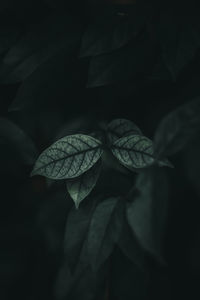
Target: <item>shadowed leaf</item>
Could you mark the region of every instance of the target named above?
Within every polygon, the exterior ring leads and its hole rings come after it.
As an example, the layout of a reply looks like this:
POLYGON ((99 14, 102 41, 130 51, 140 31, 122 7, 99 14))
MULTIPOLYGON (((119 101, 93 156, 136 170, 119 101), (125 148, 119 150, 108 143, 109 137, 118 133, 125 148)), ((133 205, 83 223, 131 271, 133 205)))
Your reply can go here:
POLYGON ((123 222, 123 206, 122 199, 118 198, 110 198, 100 203, 96 208, 93 214, 90 225, 87 237, 86 245, 86 249, 90 265, 91 265, 94 270, 96 270, 104 263, 111 253, 113 249, 114 245, 118 240, 120 236, 123 222))
POLYGON ((145 30, 137 41, 134 40, 124 47, 117 50, 111 53, 102 54, 97 56, 92 57, 90 61, 88 79, 87 87, 91 88, 121 83, 129 81, 133 82, 142 80, 151 73, 155 62, 155 44, 150 38, 147 32, 145 30))
POLYGON ((79 208, 78 211, 74 206, 71 210, 67 218, 65 234, 64 239, 64 250, 65 258, 69 267, 71 272, 74 273, 76 270, 80 261, 80 256, 83 250, 85 241, 86 240, 89 227, 94 210, 96 206, 96 202, 98 199, 94 198, 96 199, 92 199, 92 203, 88 203, 84 202, 79 208))
POLYGON ((169 188, 167 179, 163 169, 157 168, 152 168, 146 170, 139 174, 136 184, 137 189, 139 194, 134 198, 132 203, 127 203, 127 219, 130 226, 134 234, 137 238, 140 244, 146 251, 150 253, 154 256, 161 262, 163 261, 162 256, 162 250, 164 234, 165 234, 166 220, 168 209, 168 202, 169 188))
POLYGON ((179 151, 183 149, 183 148, 196 134, 200 133, 200 98, 197 98, 192 101, 185 104, 169 114, 162 120, 156 131, 154 140, 155 152, 156 157, 162 157, 172 155, 179 151))
POLYGON ((142 135, 142 133, 140 129, 132 122, 128 120, 124 119, 116 119, 114 120, 108 124, 107 131, 108 140, 110 145, 117 140, 123 137, 133 135, 142 135))
POLYGON ((187 17, 187 20, 180 15, 176 15, 171 12, 169 13, 161 13, 159 22, 157 27, 161 45, 162 53, 166 66, 170 72, 174 80, 175 80, 180 73, 194 58, 196 54, 200 47, 200 43, 199 32, 197 26, 193 23, 194 17, 189 18, 189 14, 187 17))
POLYGON ((130 40, 135 38, 141 31, 145 27, 146 16, 144 10, 140 12, 139 7, 135 7, 135 8, 131 14, 130 8, 127 14, 125 11, 123 16, 115 13, 109 14, 109 16, 104 16, 102 19, 102 16, 94 22, 91 22, 88 27, 82 38, 82 43, 80 53, 80 57, 94 56, 111 52, 122 47, 127 44, 130 40))

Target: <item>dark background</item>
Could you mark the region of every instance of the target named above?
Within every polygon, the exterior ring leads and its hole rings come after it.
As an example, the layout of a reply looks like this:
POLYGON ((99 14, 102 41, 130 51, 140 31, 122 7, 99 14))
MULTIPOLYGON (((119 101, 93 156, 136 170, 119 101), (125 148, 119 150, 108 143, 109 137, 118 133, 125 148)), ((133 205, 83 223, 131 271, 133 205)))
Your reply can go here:
MULTIPOLYGON (((34 140, 39 153, 64 133, 92 131, 97 121, 109 121, 118 117, 133 120, 151 139, 160 120, 170 111, 199 95, 200 57, 200 29, 199 12, 195 1, 155 1, 151 2, 135 1, 87 1, 37 0, 1 0, 0 7, 0 102, 1 117, 8 118, 23 129, 34 140), (131 30, 119 26, 119 32, 127 32, 127 39, 122 41, 123 34, 117 36, 115 42, 108 44, 109 39, 102 39, 101 30, 109 36, 113 29, 113 25, 123 18, 142 20, 147 15, 147 26, 139 23, 130 25, 136 28, 136 34, 131 37, 131 30), (100 42, 96 47, 92 47, 99 35, 100 42), (84 35, 88 28, 92 28, 91 35, 84 35), (18 48, 13 46, 25 36, 18 48), (49 59, 42 60, 49 53, 49 59)), ((4 140, 1 136, 0 166, 1 186, 1 221, 0 274, 1 282, 0 299, 5 300, 19 297, 23 300, 62 299, 62 291, 55 292, 58 272, 62 264, 62 244, 67 213, 72 206, 66 195, 64 186, 60 184, 48 188, 45 179, 40 177, 29 178, 32 165, 25 164, 19 150, 14 147, 10 136, 4 140)), ((180 299, 184 297, 191 299, 199 299, 200 263, 199 178, 199 141, 194 140, 186 149, 172 158, 176 170, 169 174, 172 188, 168 212, 168 217, 163 249, 167 267, 162 267, 153 261, 148 264, 148 268, 142 274, 117 248, 114 253, 112 259, 108 292, 100 291, 107 296, 94 299, 180 299)), ((73 292, 63 299, 81 299, 82 294, 73 298, 73 292)))

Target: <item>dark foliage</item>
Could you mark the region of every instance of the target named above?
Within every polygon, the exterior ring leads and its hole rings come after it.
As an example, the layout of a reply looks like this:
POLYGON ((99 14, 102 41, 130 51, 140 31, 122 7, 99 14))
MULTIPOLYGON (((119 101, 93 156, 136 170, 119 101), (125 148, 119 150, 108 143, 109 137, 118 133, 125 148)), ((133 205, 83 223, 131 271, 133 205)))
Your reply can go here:
POLYGON ((189 299, 199 299, 200 265, 200 181, 199 177, 200 159, 200 28, 199 11, 196 1, 120 0, 71 1, 57 0, 1 0, 0 5, 0 154, 1 205, 0 299, 10 300, 17 297, 23 300, 121 300, 180 299, 185 296, 189 299))

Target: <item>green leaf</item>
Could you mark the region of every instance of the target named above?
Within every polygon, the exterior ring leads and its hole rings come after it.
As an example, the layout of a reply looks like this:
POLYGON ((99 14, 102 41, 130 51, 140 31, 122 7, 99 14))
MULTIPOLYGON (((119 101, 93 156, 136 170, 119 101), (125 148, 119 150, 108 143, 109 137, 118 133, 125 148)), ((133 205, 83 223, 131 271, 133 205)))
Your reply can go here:
POLYGON ((99 177, 101 165, 101 161, 98 161, 95 165, 86 172, 83 174, 76 178, 71 179, 67 181, 67 189, 75 204, 76 208, 78 208, 81 202, 82 201, 86 198, 93 189, 94 188, 99 177))
POLYGON ((26 164, 30 165, 34 163, 38 155, 38 151, 34 143, 28 135, 19 127, 16 124, 9 120, 5 118, 0 118, 0 140, 5 141, 10 144, 15 151, 19 153, 25 163, 26 164))
POLYGON ((86 246, 87 256, 90 264, 93 269, 96 270, 104 263, 111 253, 115 244, 116 244, 120 236, 123 223, 123 203, 121 198, 114 197, 116 198, 110 198, 103 201, 97 206, 93 214, 90 225, 87 237, 86 246))
POLYGON ((133 202, 127 204, 127 219, 130 226, 134 234, 137 238, 140 244, 147 252, 151 254, 161 262, 163 261, 162 256, 163 244, 163 240, 165 232, 168 209, 169 187, 167 178, 165 173, 163 169, 155 167, 156 168, 147 169, 138 175, 137 181, 135 186, 138 191, 138 195, 133 198, 133 202))
POLYGON ((107 131, 108 141, 110 145, 120 138, 131 135, 142 135, 142 133, 140 129, 131 121, 124 119, 116 119, 114 120, 108 124, 107 129, 107 131))
POLYGON ((155 155, 159 158, 166 156, 172 155, 183 149, 186 144, 196 135, 200 133, 200 99, 199 97, 185 104, 169 114, 162 120, 156 131, 154 139, 155 155))
POLYGON ((78 134, 64 137, 56 142, 44 151, 39 157, 31 174, 32 175, 41 175, 53 179, 64 179, 77 177, 88 170, 97 162, 100 157, 102 153, 101 142, 87 135, 78 134))
POLYGON ((153 144, 151 140, 144 136, 138 135, 130 135, 132 136, 124 137, 118 140, 112 145, 111 149, 113 153, 124 166, 132 168, 144 168, 148 166, 153 164, 155 160, 153 154, 154 150, 153 149, 153 144))

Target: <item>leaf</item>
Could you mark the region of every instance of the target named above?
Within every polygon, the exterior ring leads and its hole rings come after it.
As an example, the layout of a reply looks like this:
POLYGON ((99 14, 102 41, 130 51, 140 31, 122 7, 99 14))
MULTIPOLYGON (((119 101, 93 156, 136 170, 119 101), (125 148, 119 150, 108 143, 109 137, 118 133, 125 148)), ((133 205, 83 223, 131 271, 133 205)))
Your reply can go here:
POLYGON ((138 267, 140 270, 144 271, 147 266, 146 265, 147 263, 145 254, 143 250, 143 249, 138 241, 138 240, 134 233, 131 229, 126 219, 124 221, 122 230, 120 238, 118 241, 118 245, 123 254, 134 263, 134 265, 138 267))
POLYGON ((165 166, 170 168, 174 168, 174 165, 166 158, 162 160, 158 160, 157 163, 159 167, 165 167, 165 166))
POLYGON ((105 282, 106 270, 101 270, 101 272, 92 272, 91 268, 80 269, 76 273, 72 275, 66 262, 62 263, 62 264, 58 274, 55 287, 55 295, 57 300, 71 299, 76 300, 82 299, 83 300, 90 300, 97 299, 97 294, 99 299, 103 299, 104 292, 105 288, 105 282))
POLYGON ((2 64, 0 67, 0 81, 3 83, 14 83, 22 81, 35 71, 39 66, 45 62, 61 49, 64 48, 73 49, 74 45, 78 43, 81 35, 81 26, 75 19, 64 13, 54 13, 49 16, 40 23, 32 25, 32 27, 28 29, 24 36, 11 48, 5 56, 2 64))
POLYGON ((77 177, 91 168, 98 160, 102 153, 101 144, 98 140, 86 135, 78 134, 64 137, 56 142, 44 151, 39 157, 31 174, 32 176, 37 175, 41 175, 47 177, 51 179, 64 179, 77 177))
POLYGON ((97 206, 93 214, 88 232, 86 244, 86 248, 88 260, 93 270, 96 270, 104 263, 111 253, 115 244, 118 240, 120 236, 121 231, 123 222, 123 203, 121 198, 114 197, 116 198, 110 198, 103 201, 97 206))
POLYGON ((160 168, 155 167, 155 168, 148 169, 139 174, 137 181, 135 186, 139 193, 134 199, 132 203, 127 203, 127 219, 130 226, 134 234, 137 238, 140 244, 144 249, 146 251, 151 254, 161 262, 163 262, 162 254, 163 246, 163 240, 165 232, 168 209, 169 187, 167 178, 165 172, 160 168))
POLYGON ((166 65, 171 74, 174 81, 180 73, 194 58, 198 51, 200 47, 200 42, 199 33, 197 27, 194 23, 194 17, 190 18, 187 14, 187 19, 182 17, 178 10, 178 15, 171 12, 165 12, 160 14, 159 22, 157 27, 161 45, 162 50, 162 54, 166 65))
POLYGON ((130 7, 127 13, 125 11, 123 16, 115 12, 111 13, 108 15, 102 15, 98 18, 91 22, 83 35, 82 39, 82 43, 80 53, 80 57, 94 56, 111 52, 122 47, 127 44, 131 40, 136 38, 140 33, 145 25, 146 17, 146 12, 140 10, 139 6, 135 6, 132 12, 130 7))
POLYGON ((199 97, 185 104, 169 114, 162 120, 157 129, 155 135, 154 140, 155 154, 157 158, 160 158, 166 156, 172 155, 178 152, 183 149, 188 142, 196 135, 200 133, 200 99, 199 97))
POLYGON ((108 124, 107 128, 107 132, 108 140, 110 145, 118 139, 126 136, 133 135, 142 135, 142 133, 140 129, 132 122, 128 120, 124 119, 116 119, 114 120, 108 124))
POLYGON ((3 140, 7 142, 19 153, 23 160, 25 164, 26 164, 30 165, 34 163, 37 156, 38 156, 38 152, 36 147, 34 143, 28 135, 20 128, 14 123, 11 121, 5 118, 0 118, 0 138, 3 142, 3 140))
POLYGON ((154 61, 156 56, 155 45, 150 38, 146 30, 140 37, 138 40, 133 40, 127 45, 111 53, 102 54, 91 58, 89 66, 89 70, 87 87, 91 88, 96 87, 105 86, 113 84, 123 83, 127 82, 140 81, 145 78, 148 74, 152 72, 152 69, 155 63, 154 61))
POLYGON ((73 207, 69 214, 67 218, 65 233, 64 238, 64 250, 65 258, 70 269, 72 273, 76 270, 78 265, 80 262, 80 256, 86 239, 93 212, 94 212, 98 198, 94 198, 92 202, 89 203, 85 202, 80 207, 77 211, 77 209, 73 207))
POLYGON ((132 136, 124 137, 122 138, 114 142, 114 143, 111 148, 111 149, 113 153, 122 164, 127 167, 136 168, 144 168, 154 163, 155 160, 153 156, 153 144, 151 140, 146 137, 139 135, 130 135, 132 136))
POLYGON ((80 176, 76 178, 67 181, 67 189, 75 204, 76 208, 78 208, 81 202, 82 201, 87 197, 95 186, 97 181, 99 177, 101 165, 100 161, 98 161, 95 165, 86 172, 80 176))

